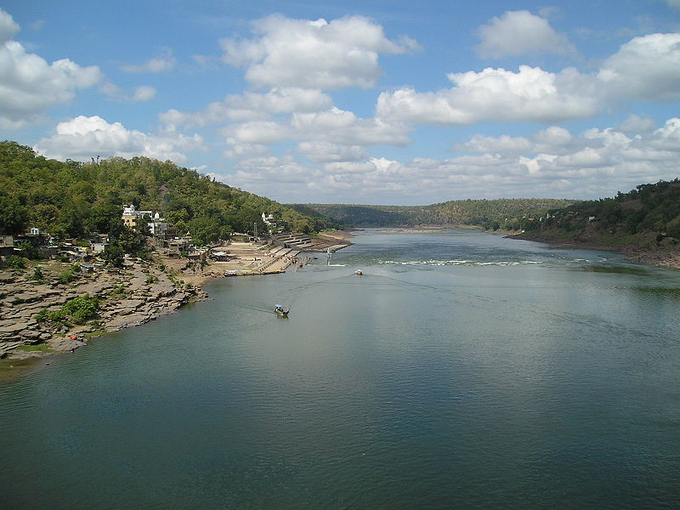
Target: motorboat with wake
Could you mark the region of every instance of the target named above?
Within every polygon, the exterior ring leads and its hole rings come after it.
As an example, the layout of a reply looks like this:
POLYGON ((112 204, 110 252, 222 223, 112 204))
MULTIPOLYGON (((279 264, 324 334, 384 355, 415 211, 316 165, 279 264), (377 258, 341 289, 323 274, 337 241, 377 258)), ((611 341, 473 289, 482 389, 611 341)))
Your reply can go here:
POLYGON ((284 309, 284 307, 280 304, 276 304, 274 310, 276 314, 280 317, 288 318, 289 310, 284 309))

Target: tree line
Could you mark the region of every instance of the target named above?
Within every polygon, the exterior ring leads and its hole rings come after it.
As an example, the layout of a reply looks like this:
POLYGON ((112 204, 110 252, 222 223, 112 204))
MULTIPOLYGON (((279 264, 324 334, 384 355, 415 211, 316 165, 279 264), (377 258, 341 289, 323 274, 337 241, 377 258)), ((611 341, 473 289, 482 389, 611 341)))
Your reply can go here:
POLYGON ((271 200, 216 181, 212 178, 168 161, 164 162, 144 157, 124 158, 114 157, 95 162, 85 163, 69 160, 63 162, 42 157, 30 148, 11 141, 0 142, 0 234, 21 234, 31 227, 36 227, 57 239, 82 238, 94 233, 106 234, 132 245, 140 241, 126 231, 121 219, 123 204, 133 204, 137 209, 158 212, 182 234, 189 232, 197 245, 228 238, 232 232, 251 232, 255 225, 259 233, 266 230, 261 213, 273 214, 278 225, 285 230, 312 233, 335 224, 319 216, 311 217, 271 200))
POLYGON ((354 227, 387 227, 402 226, 409 227, 421 225, 439 226, 456 225, 472 225, 495 231, 499 230, 512 231, 522 230, 535 218, 554 208, 565 207, 574 201, 558 199, 516 199, 468 200, 451 201, 424 206, 387 206, 320 204, 292 204, 294 208, 301 211, 313 210, 320 214, 354 227))
POLYGON ((627 193, 618 192, 615 197, 578 202, 565 208, 551 210, 543 217, 535 219, 527 225, 527 232, 549 238, 560 238, 579 241, 584 240, 601 244, 621 245, 646 244, 650 239, 658 243, 667 239, 675 245, 680 241, 680 180, 676 179, 671 181, 660 181, 654 184, 642 184, 627 193))

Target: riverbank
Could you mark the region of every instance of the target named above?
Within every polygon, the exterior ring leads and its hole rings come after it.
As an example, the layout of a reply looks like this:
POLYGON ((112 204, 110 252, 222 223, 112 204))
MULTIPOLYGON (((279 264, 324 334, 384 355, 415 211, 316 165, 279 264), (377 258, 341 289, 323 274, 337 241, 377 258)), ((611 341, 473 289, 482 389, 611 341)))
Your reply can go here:
MULTIPOLYGON (((234 242, 219 248, 224 254, 219 262, 208 259, 200 260, 163 256, 155 252, 151 261, 127 260, 123 268, 117 269, 94 266, 83 267, 55 261, 31 263, 23 270, 0 270, 0 382, 45 364, 45 359, 56 354, 69 353, 87 345, 88 341, 106 333, 140 325, 174 312, 183 306, 209 298, 201 288, 214 279, 232 276, 255 276, 281 273, 291 266, 301 269, 310 259, 296 250, 259 243, 242 243, 234 242), (53 317, 63 310, 66 303, 84 295, 97 301, 96 317, 86 321, 75 320, 67 315, 60 318, 53 317)), ((333 232, 320 235, 308 250, 324 251, 331 246, 336 250, 349 245, 348 232, 333 232)))
POLYGON ((645 245, 624 245, 614 246, 594 241, 558 239, 544 236, 525 234, 507 234, 507 238, 526 240, 571 248, 606 251, 623 254, 629 262, 676 270, 680 270, 680 248, 667 239, 658 244, 655 239, 649 239, 645 245))

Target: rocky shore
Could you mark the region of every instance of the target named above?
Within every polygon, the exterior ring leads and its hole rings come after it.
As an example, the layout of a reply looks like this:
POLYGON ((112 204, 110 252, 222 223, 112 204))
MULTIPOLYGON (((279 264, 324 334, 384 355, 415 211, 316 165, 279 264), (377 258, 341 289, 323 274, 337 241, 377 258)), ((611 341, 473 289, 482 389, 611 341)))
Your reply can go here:
MULTIPOLYGON (((293 263, 298 269, 311 259, 300 257, 297 251, 270 246, 264 243, 232 243, 222 249, 228 254, 228 261, 195 260, 165 257, 155 254, 152 261, 128 260, 122 269, 91 266, 86 268, 56 261, 32 263, 23 270, 0 269, 0 380, 12 377, 35 365, 35 360, 61 353, 68 353, 86 345, 89 340, 107 333, 143 324, 174 311, 188 303, 204 300, 208 297, 201 287, 216 278, 235 275, 263 275, 283 272, 293 263), (95 316, 84 321, 62 320, 48 320, 70 302, 83 296, 98 303, 95 316)), ((346 232, 322 234, 313 244, 315 250, 324 251, 330 246, 336 249, 349 245, 346 232)))
POLYGON ((52 262, 20 271, 3 270, 0 274, 0 354, 3 369, 12 368, 14 362, 70 351, 86 345, 88 339, 104 333, 142 324, 172 312, 191 301, 205 299, 206 295, 200 288, 181 279, 182 272, 167 268, 162 262, 130 261, 124 269, 108 269, 100 268, 89 271, 72 271, 73 266, 64 263, 52 262), (60 311, 67 302, 82 296, 95 299, 98 304, 96 318, 78 324, 68 320, 61 321, 41 320, 41 316, 60 311), (58 275, 71 274, 69 282, 60 281, 58 275), (39 268, 43 277, 37 281, 35 277, 35 267, 39 268))

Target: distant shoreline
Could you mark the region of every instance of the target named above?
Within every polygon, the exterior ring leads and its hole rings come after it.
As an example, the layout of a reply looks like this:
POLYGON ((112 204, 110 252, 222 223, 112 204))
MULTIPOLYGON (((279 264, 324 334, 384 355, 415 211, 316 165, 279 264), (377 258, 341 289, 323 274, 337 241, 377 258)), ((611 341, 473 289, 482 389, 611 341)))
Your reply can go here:
POLYGON ((680 253, 675 253, 669 249, 650 250, 650 249, 638 246, 631 246, 613 247, 591 242, 559 240, 550 239, 545 237, 522 234, 515 235, 506 235, 506 237, 513 239, 525 240, 569 248, 597 250, 623 254, 629 262, 669 269, 680 270, 680 253))

